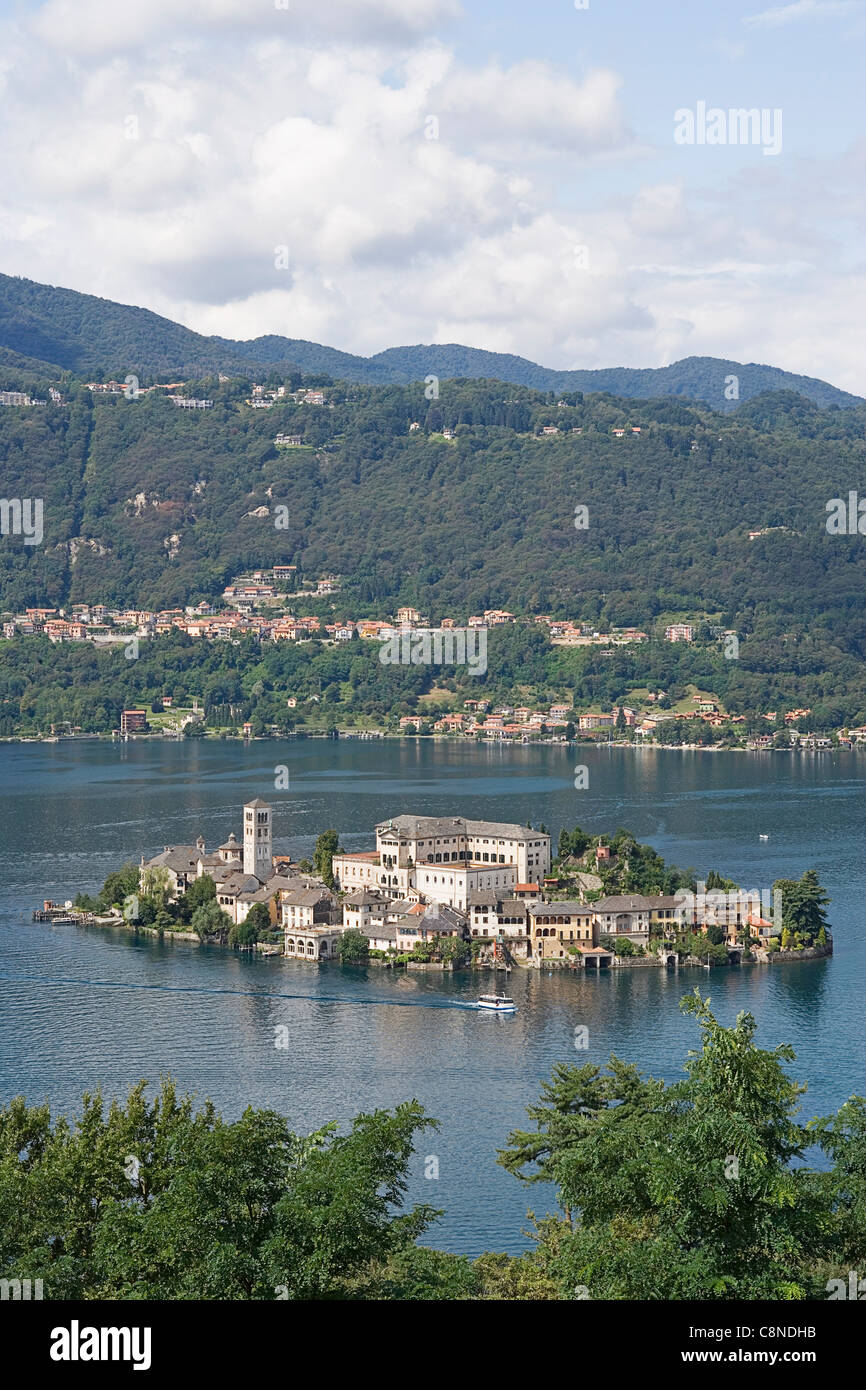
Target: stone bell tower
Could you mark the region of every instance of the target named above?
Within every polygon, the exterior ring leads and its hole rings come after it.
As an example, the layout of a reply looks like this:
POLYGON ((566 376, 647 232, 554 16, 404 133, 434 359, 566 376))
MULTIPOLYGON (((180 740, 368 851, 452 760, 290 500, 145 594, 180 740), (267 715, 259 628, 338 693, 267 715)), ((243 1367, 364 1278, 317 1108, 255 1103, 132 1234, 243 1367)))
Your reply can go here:
POLYGON ((262 800, 258 798, 244 804, 243 831, 243 867, 245 875, 253 875, 265 883, 272 875, 272 808, 262 800))

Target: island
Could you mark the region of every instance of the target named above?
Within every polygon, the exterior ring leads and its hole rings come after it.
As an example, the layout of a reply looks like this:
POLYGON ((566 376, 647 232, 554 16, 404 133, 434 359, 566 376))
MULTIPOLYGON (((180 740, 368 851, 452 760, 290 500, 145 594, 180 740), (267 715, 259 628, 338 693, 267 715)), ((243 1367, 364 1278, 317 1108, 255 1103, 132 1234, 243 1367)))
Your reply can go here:
POLYGON ((814 869, 762 888, 746 889, 711 869, 705 878, 666 863, 655 850, 621 828, 612 835, 589 835, 579 827, 560 830, 555 858, 546 826, 400 813, 375 826, 375 844, 368 850, 345 852, 333 828, 319 835, 311 861, 273 853, 273 806, 257 797, 242 807, 242 830, 209 851, 203 836, 126 865, 109 875, 98 897, 83 895, 62 905, 47 902, 33 914, 35 921, 123 924, 132 930, 309 961, 379 962, 392 967, 601 970, 625 967, 730 966, 823 958, 834 950, 826 912, 829 900, 814 869))

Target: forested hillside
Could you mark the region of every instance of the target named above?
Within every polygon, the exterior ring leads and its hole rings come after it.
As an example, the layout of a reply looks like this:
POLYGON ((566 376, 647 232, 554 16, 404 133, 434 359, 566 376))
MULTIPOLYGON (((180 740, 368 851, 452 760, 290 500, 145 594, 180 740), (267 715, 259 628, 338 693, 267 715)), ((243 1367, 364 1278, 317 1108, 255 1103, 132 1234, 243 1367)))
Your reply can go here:
MULTIPOLYGON (((377 642, 359 639, 334 645, 315 640, 302 642, 206 641, 176 631, 141 643, 138 660, 127 660, 123 643, 102 648, 86 642, 54 645, 43 636, 0 642, 0 738, 23 733, 46 733, 61 720, 88 733, 117 730, 123 708, 161 709, 162 696, 171 696, 175 708, 188 708, 195 697, 204 703, 207 728, 239 731, 248 719, 255 733, 372 725, 396 730, 400 716, 421 714, 429 724, 446 710, 461 709, 465 699, 482 696, 495 704, 519 699, 544 707, 560 699, 580 709, 632 700, 638 688, 666 689, 669 704, 684 697, 689 686, 713 690, 730 713, 744 715, 743 735, 785 730, 784 711, 809 707, 811 714, 796 721, 800 730, 821 730, 866 724, 866 668, 829 635, 788 643, 752 636, 741 643, 739 660, 726 660, 718 645, 653 642, 613 651, 552 647, 538 625, 511 625, 489 633, 487 671, 481 680, 464 667, 382 665, 377 642), (759 711, 777 710, 777 722, 768 724, 759 711), (288 696, 299 701, 295 709, 287 707, 288 696)), ((657 741, 731 745, 730 734, 697 720, 660 724, 657 741)))
POLYGON ((559 370, 540 366, 522 357, 452 344, 393 347, 366 358, 306 340, 271 334, 247 341, 203 336, 150 311, 16 277, 0 275, 0 367, 35 373, 51 368, 98 377, 123 377, 129 371, 148 381, 165 374, 184 375, 217 372, 250 376, 267 369, 298 370, 363 384, 408 384, 434 374, 441 378, 493 379, 545 391, 609 392, 630 398, 649 399, 670 395, 700 400, 721 411, 769 390, 793 390, 820 405, 854 406, 859 399, 827 383, 765 365, 694 356, 662 368, 617 368, 590 370, 559 370), (727 385, 736 376, 736 388, 727 385))
POLYGON ((344 597, 355 609, 410 601, 434 617, 498 606, 645 626, 669 610, 725 615, 730 621, 770 623, 781 635, 795 624, 814 636, 816 623, 825 623, 841 643, 863 638, 862 597, 866 563, 862 536, 828 536, 826 502, 847 493, 863 477, 865 409, 821 411, 798 396, 775 394, 747 403, 729 418, 671 401, 636 403, 602 396, 556 398, 496 383, 442 382, 438 401, 426 401, 422 387, 333 388, 324 407, 292 403, 261 411, 244 406, 245 383, 201 382, 189 388, 214 396, 209 412, 180 411, 162 396, 100 398, 78 388, 67 405, 0 409, 4 495, 45 498, 45 543, 32 547, 9 535, 0 548, 0 603, 5 607, 97 600, 157 609, 216 594, 242 567, 295 562, 304 572, 342 575, 344 597), (273 444, 279 431, 299 434, 307 447, 285 450, 273 444), (589 508, 588 528, 574 528, 577 505, 589 508), (288 528, 276 527, 278 505, 287 508, 288 528), (749 531, 783 527, 751 541, 749 531))
MULTIPOLYGON (((245 406, 246 382, 190 383, 216 401, 209 412, 182 411, 156 393, 132 401, 73 388, 67 405, 0 409, 4 496, 44 497, 44 542, 34 547, 11 535, 0 542, 0 608, 85 602, 158 609, 221 595, 224 584, 248 567, 295 563, 303 575, 339 575, 342 587, 324 605, 334 619, 392 615, 399 603, 413 603, 434 622, 503 606, 524 617, 541 613, 646 629, 653 642, 612 653, 550 649, 539 630, 493 633, 489 683, 505 693, 521 675, 539 690, 571 690, 584 701, 619 699, 632 685, 691 681, 716 692, 731 710, 760 708, 768 699, 834 707, 840 719, 864 717, 866 546, 862 535, 830 535, 826 528, 828 499, 846 496, 863 479, 866 408, 821 410, 795 394, 776 393, 745 403, 730 417, 669 401, 640 403, 604 396, 546 395, 494 382, 442 382, 439 400, 427 401, 422 387, 333 387, 322 405, 288 403, 257 411, 245 406), (678 618, 737 630, 742 641, 740 661, 725 661, 717 650, 676 648, 660 640, 664 624, 678 618), (299 449, 274 446, 280 430, 302 436, 299 449), (575 527, 575 508, 587 507, 587 528, 575 527)), ((94 653, 72 657, 49 648, 51 665, 81 663, 82 683, 102 681, 94 653)), ((354 650, 311 682, 313 690, 348 683, 354 650)), ((413 671, 406 688, 407 709, 430 680, 413 671)), ((147 668, 139 661, 137 676, 123 675, 131 699, 147 668)), ((262 673, 277 689, 283 670, 262 673)))

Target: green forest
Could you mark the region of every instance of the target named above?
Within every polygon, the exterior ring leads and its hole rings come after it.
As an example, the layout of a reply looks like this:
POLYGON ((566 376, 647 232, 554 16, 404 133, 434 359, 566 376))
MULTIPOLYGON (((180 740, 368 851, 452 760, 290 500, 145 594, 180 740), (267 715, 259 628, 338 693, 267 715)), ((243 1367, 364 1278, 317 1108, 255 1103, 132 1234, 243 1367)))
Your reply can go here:
MULTIPOLYGON (((862 663, 826 648, 834 668, 823 667, 821 644, 810 644, 811 664, 792 661, 787 647, 780 642, 778 668, 751 662, 746 644, 738 662, 726 661, 716 649, 658 642, 620 651, 606 659, 598 650, 552 648, 541 631, 516 625, 489 633, 487 675, 473 678, 464 667, 381 665, 377 643, 357 639, 337 646, 320 641, 260 643, 255 639, 208 642, 176 632, 140 643, 138 660, 127 660, 123 643, 101 648, 89 643, 53 644, 43 636, 0 642, 0 737, 51 732, 51 726, 66 723, 84 733, 106 733, 118 728, 123 708, 160 712, 164 696, 181 710, 200 700, 205 720, 187 730, 188 736, 236 732, 249 720, 254 736, 372 726, 396 730, 401 716, 421 713, 426 732, 436 715, 480 694, 496 702, 520 697, 541 703, 568 698, 576 708, 627 700, 630 690, 655 683, 668 691, 667 701, 683 696, 688 682, 719 692, 730 712, 746 715, 740 735, 778 731, 784 739, 785 709, 809 707, 812 713, 797 720, 799 730, 855 726, 866 722, 866 680, 862 663), (769 704, 777 715, 768 723, 758 712, 769 704)), ((661 724, 656 731, 657 740, 730 744, 733 732, 694 719, 661 724)))
POLYGON ((354 608, 420 602, 431 618, 498 607, 646 626, 662 613, 689 611, 783 635, 796 625, 861 639, 864 548, 861 535, 827 535, 827 502, 854 489, 863 474, 865 408, 821 410, 795 394, 776 393, 745 403, 730 417, 674 401, 635 402, 603 396, 554 397, 493 382, 441 382, 438 399, 426 401, 423 387, 334 387, 327 395, 334 408, 288 403, 263 412, 243 406, 248 382, 191 382, 187 390, 216 400, 210 412, 181 412, 163 396, 95 398, 83 388, 71 388, 69 405, 0 409, 4 495, 44 498, 45 541, 36 548, 8 535, 0 548, 0 601, 4 609, 86 600, 160 608, 214 595, 243 567, 296 562, 305 573, 332 572, 343 576, 343 598, 354 608), (310 450, 280 450, 272 442, 279 431, 299 433, 310 450), (578 504, 590 511, 586 529, 573 526, 578 504), (275 526, 276 507, 287 507, 288 527, 275 526), (642 430, 617 439, 614 427, 642 430), (778 528, 750 542, 749 531, 778 528))
POLYGON ((144 644, 138 662, 125 662, 122 653, 20 639, 0 643, 0 733, 67 719, 89 731, 116 727, 116 711, 181 689, 212 704, 244 704, 243 717, 285 724, 285 696, 320 697, 340 714, 411 713, 435 685, 457 696, 568 698, 579 708, 622 700, 635 688, 664 689, 676 700, 688 684, 713 691, 731 714, 810 707, 817 728, 866 720, 866 545, 862 534, 828 534, 827 502, 849 494, 864 476, 866 407, 821 409, 793 392, 763 395, 722 416, 694 403, 541 393, 496 382, 443 381, 430 401, 423 386, 330 386, 325 407, 287 401, 265 411, 245 406, 246 380, 189 382, 188 391, 215 400, 209 412, 180 411, 157 392, 134 400, 96 397, 80 384, 65 384, 65 405, 0 409, 3 495, 44 498, 44 542, 32 547, 13 534, 0 537, 0 607, 6 612, 87 601, 160 610, 220 596, 227 582, 252 567, 294 563, 304 575, 339 575, 338 594, 297 608, 333 620, 391 616, 399 604, 414 604, 434 623, 502 607, 526 620, 489 635, 489 670, 483 681, 460 669, 379 667, 367 642, 338 651, 314 643, 276 650, 216 643, 203 649, 175 635, 144 644), (539 613, 584 620, 600 627, 636 625, 652 638, 643 647, 568 649, 551 647, 529 618, 539 613), (677 645, 662 641, 666 622, 693 621, 699 640, 677 645), (280 430, 300 434, 309 448, 286 451, 273 445, 280 430), (718 630, 738 632, 739 659, 726 661, 718 630), (588 508, 588 525, 575 528, 578 506, 588 508))

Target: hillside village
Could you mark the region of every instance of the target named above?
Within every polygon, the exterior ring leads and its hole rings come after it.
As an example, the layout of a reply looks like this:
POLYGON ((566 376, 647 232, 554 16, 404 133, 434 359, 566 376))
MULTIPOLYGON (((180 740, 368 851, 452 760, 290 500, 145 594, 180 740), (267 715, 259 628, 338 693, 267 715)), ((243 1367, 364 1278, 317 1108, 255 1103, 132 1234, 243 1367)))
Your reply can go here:
MULTIPOLYGON (((303 583, 295 565, 279 565, 241 575, 225 587, 222 606, 205 601, 182 609, 155 611, 113 608, 104 604, 72 604, 68 609, 32 608, 2 617, 2 635, 6 641, 42 636, 54 644, 90 643, 98 647, 135 645, 177 630, 196 640, 236 642, 246 636, 262 643, 319 641, 323 644, 340 645, 353 642, 385 642, 396 635, 458 632, 465 627, 457 617, 444 617, 436 629, 415 607, 403 605, 389 618, 347 618, 331 623, 318 614, 296 614, 298 600, 327 598, 340 592, 341 578, 328 574, 303 583)), ((727 714, 716 697, 698 692, 680 708, 668 709, 665 690, 647 691, 639 703, 578 709, 566 699, 543 707, 502 703, 484 697, 463 699, 461 707, 433 718, 421 711, 400 716, 396 726, 401 733, 464 736, 502 741, 527 741, 543 736, 570 740, 576 736, 629 736, 652 742, 659 729, 666 732, 680 722, 698 720, 716 730, 747 724, 746 715, 727 714)), ((647 643, 649 635, 640 629, 624 627, 600 634, 591 623, 558 621, 547 615, 519 615, 495 608, 466 618, 465 629, 485 633, 514 624, 530 624, 546 633, 551 646, 613 648, 647 643)), ((808 708, 785 711, 786 745, 815 750, 866 742, 866 726, 836 731, 833 737, 797 729, 797 722, 812 714, 808 708)), ((126 709, 121 712, 118 731, 124 735, 145 733, 151 728, 146 709, 126 709)), ((657 638, 668 643, 692 643, 696 635, 696 624, 680 622, 664 625, 657 638)), ((204 719, 196 701, 162 732, 174 732, 204 719)), ((773 733, 752 735, 745 743, 751 749, 767 749, 779 745, 773 733)), ((305 700, 288 694, 286 706, 295 711, 305 700)), ((762 718, 776 725, 776 711, 763 711, 762 718)), ((247 720, 240 731, 250 737, 253 724, 247 720)), ((711 634, 715 640, 730 635, 721 628, 711 634)), ((172 697, 164 696, 163 709, 171 711, 172 697)), ((75 732, 63 726, 56 731, 63 736, 75 732)), ((305 697, 308 704, 318 703, 316 695, 305 697)))

